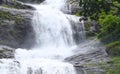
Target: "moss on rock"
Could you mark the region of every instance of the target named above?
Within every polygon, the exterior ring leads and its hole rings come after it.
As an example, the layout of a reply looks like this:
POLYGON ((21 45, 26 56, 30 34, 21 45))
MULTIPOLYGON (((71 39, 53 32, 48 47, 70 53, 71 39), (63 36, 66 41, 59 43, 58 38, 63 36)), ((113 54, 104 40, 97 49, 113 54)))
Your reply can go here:
POLYGON ((14 18, 11 13, 6 11, 1 11, 0 9, 0 20, 6 19, 11 20, 14 18))
POLYGON ((1 1, 0 6, 2 6, 8 8, 23 9, 33 9, 31 10, 35 9, 31 6, 21 2, 16 0, 8 0, 6 1, 2 0, 2 3, 1 1))
POLYGON ((24 21, 23 17, 19 15, 18 15, 16 16, 15 17, 15 24, 19 24, 23 22, 21 21, 24 21))
POLYGON ((34 34, 33 29, 31 23, 31 19, 32 15, 33 15, 31 11, 21 10, 22 11, 15 9, 8 8, 2 7, 0 9, 0 45, 5 45, 10 46, 14 48, 17 48, 24 47, 28 48, 32 46, 32 42, 34 42, 34 34))

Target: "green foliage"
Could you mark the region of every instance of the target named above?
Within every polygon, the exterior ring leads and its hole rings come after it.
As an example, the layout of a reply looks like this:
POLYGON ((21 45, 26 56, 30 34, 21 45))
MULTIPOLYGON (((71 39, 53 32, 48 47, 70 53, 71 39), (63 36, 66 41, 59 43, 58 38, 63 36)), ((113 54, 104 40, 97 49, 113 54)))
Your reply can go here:
POLYGON ((14 6, 6 5, 7 4, 2 4, 3 7, 12 8, 16 8, 14 6))
POLYGON ((79 5, 81 9, 79 13, 80 13, 80 15, 86 16, 92 18, 90 19, 98 20, 98 18, 102 15, 99 15, 103 12, 107 14, 109 14, 118 15, 119 17, 120 11, 120 1, 118 0, 79 0, 79 5))
MULTIPOLYGON (((98 34, 98 38, 103 42, 108 45, 106 45, 106 50, 110 56, 114 57, 116 57, 112 59, 111 63, 108 64, 111 66, 107 67, 106 68, 106 74, 120 74, 120 0, 78 0, 80 1, 79 4, 79 5, 81 9, 79 13, 80 13, 80 15, 88 17, 91 17, 89 18, 97 21, 98 21, 101 26, 101 30, 100 28, 101 32, 98 34)), ((87 24, 86 29, 87 30, 89 30, 89 26, 87 24)))
POLYGON ((120 57, 114 57, 111 61, 111 65, 110 63, 111 66, 107 69, 106 74, 120 74, 120 57))
POLYGON ((90 31, 86 32, 86 34, 87 38, 91 37, 96 36, 96 33, 92 32, 88 32, 90 31))
POLYGON ((99 14, 102 10, 103 11, 107 13, 110 11, 111 1, 109 0, 80 0, 79 4, 81 8, 80 14, 86 16, 90 16, 92 20, 93 19, 96 19, 97 20, 99 16, 99 14))
POLYGON ((120 40, 118 41, 117 41, 110 43, 106 45, 106 49, 107 53, 111 56, 120 56, 120 40))
POLYGON ((75 14, 76 16, 80 16, 80 15, 77 11, 75 14))
POLYGON ((20 24, 23 20, 23 19, 20 15, 16 15, 18 16, 15 16, 15 22, 16 24, 20 24))
POLYGON ((1 11, 0 9, 0 20, 5 19, 12 20, 13 18, 11 13, 6 11, 1 11))
POLYGON ((105 18, 100 20, 101 25, 102 27, 101 32, 98 36, 98 37, 101 41, 105 43, 109 43, 120 39, 120 17, 115 16, 111 15, 107 15, 105 18))
POLYGON ((86 24, 85 22, 85 27, 86 31, 89 31, 91 26, 91 22, 87 22, 86 24))
POLYGON ((89 21, 85 23, 85 27, 86 33, 87 38, 92 37, 96 35, 94 31, 90 31, 91 26, 91 22, 89 21))

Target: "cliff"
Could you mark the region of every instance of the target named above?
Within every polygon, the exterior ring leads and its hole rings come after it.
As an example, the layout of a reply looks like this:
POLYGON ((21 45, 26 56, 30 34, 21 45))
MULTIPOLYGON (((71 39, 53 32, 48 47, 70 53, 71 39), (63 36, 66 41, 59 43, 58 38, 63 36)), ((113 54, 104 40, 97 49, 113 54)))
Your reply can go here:
POLYGON ((31 18, 33 15, 33 14, 32 10, 28 10, 20 9, 10 8, 2 6, 0 6, 0 45, 5 45, 10 46, 14 48, 25 47, 30 47, 34 40, 34 36, 33 29, 31 23, 31 18), (30 40, 31 39, 33 40, 30 40))

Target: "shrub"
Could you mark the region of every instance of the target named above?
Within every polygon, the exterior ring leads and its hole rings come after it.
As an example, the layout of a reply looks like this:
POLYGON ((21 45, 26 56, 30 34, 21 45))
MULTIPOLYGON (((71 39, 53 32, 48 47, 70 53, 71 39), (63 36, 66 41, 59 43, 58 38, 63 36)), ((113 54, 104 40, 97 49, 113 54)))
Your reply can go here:
POLYGON ((102 27, 101 32, 98 36, 99 39, 103 42, 107 44, 111 42, 112 42, 116 41, 120 39, 120 17, 115 16, 111 15, 107 15, 106 17, 101 20, 100 21, 102 27))
POLYGON ((113 58, 112 58, 110 67, 107 69, 106 74, 120 74, 120 57, 115 57, 113 58))
POLYGON ((111 42, 111 43, 106 45, 106 50, 109 55, 114 56, 120 56, 120 39, 119 41, 111 42))

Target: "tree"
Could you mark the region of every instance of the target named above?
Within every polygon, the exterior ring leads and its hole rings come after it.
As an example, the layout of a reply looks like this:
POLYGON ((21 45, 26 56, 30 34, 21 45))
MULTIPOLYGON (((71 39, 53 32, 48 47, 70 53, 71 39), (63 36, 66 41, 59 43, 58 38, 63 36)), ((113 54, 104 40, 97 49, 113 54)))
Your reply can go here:
POLYGON ((110 7, 112 3, 112 1, 110 0, 80 0, 79 5, 81 9, 80 11, 80 15, 87 16, 89 16, 93 19, 98 19, 99 15, 99 13, 103 11, 107 13, 110 11, 110 7))
POLYGON ((119 40, 120 40, 120 17, 112 15, 108 15, 103 19, 102 19, 100 23, 102 27, 101 32, 98 36, 98 37, 102 42, 107 43, 113 42, 119 40))

